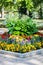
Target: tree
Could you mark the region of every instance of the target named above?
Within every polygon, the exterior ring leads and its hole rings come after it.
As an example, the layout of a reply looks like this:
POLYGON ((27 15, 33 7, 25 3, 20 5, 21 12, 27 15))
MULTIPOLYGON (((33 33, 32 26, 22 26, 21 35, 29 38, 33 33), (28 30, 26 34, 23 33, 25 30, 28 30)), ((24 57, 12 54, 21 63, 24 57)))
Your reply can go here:
POLYGON ((29 10, 30 11, 31 11, 33 7, 33 3, 32 0, 17 0, 16 2, 18 7, 25 8, 29 10))
POLYGON ((7 8, 10 9, 13 7, 14 7, 14 0, 0 0, 0 8, 4 7, 6 10, 7 8))
POLYGON ((0 8, 4 7, 6 9, 11 11, 13 8, 13 10, 16 9, 20 12, 18 13, 25 14, 26 14, 27 9, 30 13, 31 15, 31 11, 32 13, 34 9, 35 11, 37 7, 42 1, 43 3, 43 0, 0 0, 0 8))
POLYGON ((40 18, 43 18, 42 13, 42 6, 43 0, 33 0, 34 5, 33 3, 34 6, 34 10, 38 9, 37 8, 38 6, 40 18))
POLYGON ((14 0, 0 0, 0 6, 2 7, 3 6, 7 7, 8 5, 12 5, 14 0))
POLYGON ((10 8, 11 10, 14 5, 14 0, 0 0, 0 8, 1 14, 4 18, 4 9, 10 10, 10 8))
POLYGON ((32 0, 33 2, 34 8, 35 8, 43 2, 43 0, 32 0))
POLYGON ((26 7, 28 11, 33 11, 33 9, 36 9, 38 5, 42 2, 43 2, 43 0, 16 0, 16 2, 17 6, 22 7, 20 6, 25 7, 26 7), (24 5, 24 3, 25 3, 25 4, 24 5))
POLYGON ((17 0, 16 2, 17 8, 19 12, 20 14, 21 12, 21 16, 23 14, 27 15, 27 10, 30 11, 34 10, 33 9, 33 4, 32 0, 17 0))

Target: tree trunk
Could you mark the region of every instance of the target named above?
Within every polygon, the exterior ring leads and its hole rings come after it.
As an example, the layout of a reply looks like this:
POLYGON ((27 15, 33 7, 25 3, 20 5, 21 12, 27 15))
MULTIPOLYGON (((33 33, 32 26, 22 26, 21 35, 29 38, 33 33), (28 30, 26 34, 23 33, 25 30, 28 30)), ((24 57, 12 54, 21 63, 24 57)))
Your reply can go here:
POLYGON ((2 13, 1 14, 3 19, 4 17, 4 7, 2 7, 2 13))

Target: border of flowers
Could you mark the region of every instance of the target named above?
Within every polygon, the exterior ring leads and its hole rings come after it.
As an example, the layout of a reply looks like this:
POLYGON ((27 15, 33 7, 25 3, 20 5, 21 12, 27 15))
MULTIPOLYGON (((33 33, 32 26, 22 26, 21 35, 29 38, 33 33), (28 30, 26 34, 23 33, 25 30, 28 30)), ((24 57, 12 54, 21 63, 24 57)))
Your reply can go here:
POLYGON ((4 54, 14 56, 23 58, 27 57, 31 57, 35 55, 38 55, 42 54, 43 56, 43 48, 38 50, 37 50, 25 53, 20 53, 8 51, 2 50, 0 50, 0 54, 4 54))

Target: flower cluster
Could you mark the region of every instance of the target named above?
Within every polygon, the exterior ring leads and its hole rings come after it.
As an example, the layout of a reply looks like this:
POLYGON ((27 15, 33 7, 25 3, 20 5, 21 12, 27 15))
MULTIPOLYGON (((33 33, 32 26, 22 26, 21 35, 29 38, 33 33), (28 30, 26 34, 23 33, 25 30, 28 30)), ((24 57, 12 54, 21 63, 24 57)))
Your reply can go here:
POLYGON ((21 53, 29 52, 37 49, 43 48, 43 43, 39 42, 41 43, 28 44, 26 44, 22 45, 17 43, 15 44, 9 44, 5 42, 1 42, 0 40, 0 50, 4 50, 9 51, 21 53))

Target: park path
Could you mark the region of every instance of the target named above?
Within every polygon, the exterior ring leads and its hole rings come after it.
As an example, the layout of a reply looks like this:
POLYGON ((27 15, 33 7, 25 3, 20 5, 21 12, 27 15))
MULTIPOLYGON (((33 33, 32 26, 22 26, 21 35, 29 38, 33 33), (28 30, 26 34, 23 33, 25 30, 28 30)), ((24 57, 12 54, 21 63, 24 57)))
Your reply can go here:
POLYGON ((1 54, 0 55, 0 65, 43 65, 43 55, 39 54, 41 55, 31 56, 33 57, 21 58, 12 56, 1 54))

